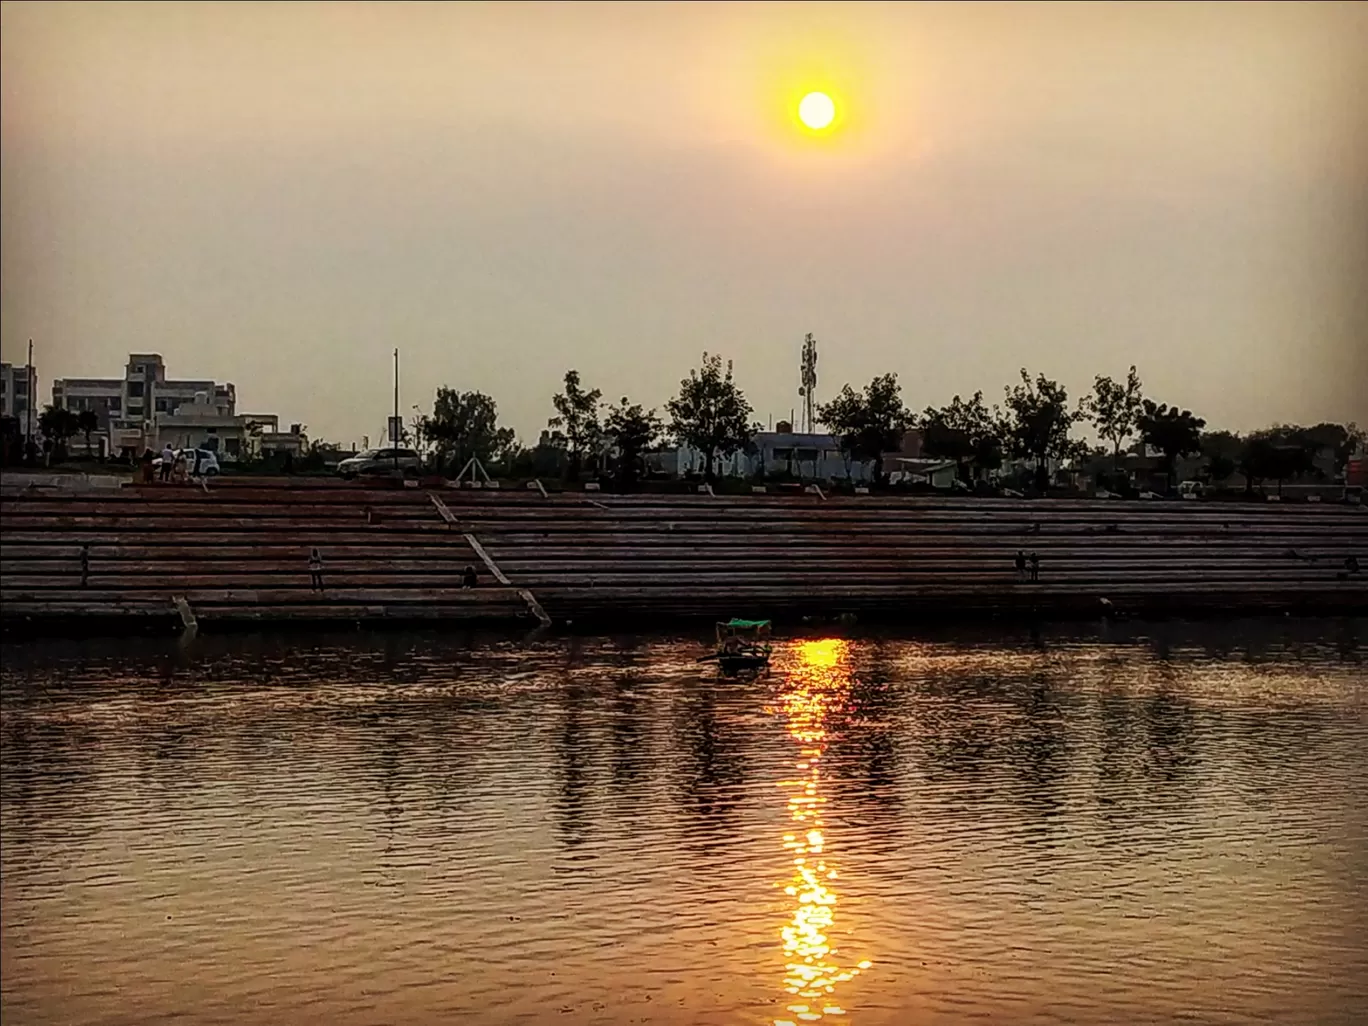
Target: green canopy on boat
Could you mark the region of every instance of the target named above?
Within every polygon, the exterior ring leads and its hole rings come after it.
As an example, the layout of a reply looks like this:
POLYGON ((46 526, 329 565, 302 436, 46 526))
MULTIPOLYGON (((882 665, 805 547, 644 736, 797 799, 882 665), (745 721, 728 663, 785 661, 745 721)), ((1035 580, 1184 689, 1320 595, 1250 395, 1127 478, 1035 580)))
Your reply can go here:
POLYGON ((734 618, 721 625, 728 628, 747 629, 752 629, 770 626, 771 621, 767 620, 753 620, 734 618))

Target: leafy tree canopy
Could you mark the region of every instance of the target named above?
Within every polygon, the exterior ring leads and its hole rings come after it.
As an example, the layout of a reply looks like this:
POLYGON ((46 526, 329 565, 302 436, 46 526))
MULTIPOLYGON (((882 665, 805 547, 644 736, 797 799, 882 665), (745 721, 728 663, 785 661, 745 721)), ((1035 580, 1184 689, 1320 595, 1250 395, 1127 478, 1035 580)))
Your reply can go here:
POLYGON ((663 431, 663 425, 654 409, 647 411, 639 404, 631 404, 626 397, 622 397, 619 403, 611 407, 605 422, 606 434, 615 451, 616 477, 621 484, 629 485, 636 480, 643 455, 657 444, 663 431))
POLYGON ((704 352, 701 367, 690 371, 689 377, 682 380, 679 394, 665 404, 671 418, 671 429, 679 441, 704 454, 706 479, 712 480, 714 462, 718 456, 726 456, 745 448, 752 435, 751 406, 733 380, 733 369, 730 360, 724 366, 720 356, 710 355, 704 352))
POLYGON ((1070 435, 1073 424, 1084 416, 1081 412, 1071 412, 1068 408, 1067 390, 1062 386, 1040 373, 1034 381, 1023 367, 1020 372, 1021 383, 1006 388, 1005 403, 1008 414, 1008 439, 1011 452, 1018 457, 1033 459, 1036 463, 1036 484, 1043 488, 1046 482, 1048 460, 1064 460, 1078 454, 1079 448, 1070 435))
POLYGON ((470 458, 477 458, 485 465, 502 456, 509 447, 515 444, 515 435, 512 429, 498 427, 497 406, 492 398, 478 391, 461 392, 444 386, 437 390, 432 415, 422 420, 423 436, 430 441, 437 455, 439 465, 449 463, 453 472, 459 472, 470 458))
POLYGON ((1003 440, 1007 430, 998 407, 988 409, 979 390, 967 402, 956 394, 948 406, 941 408, 927 407, 921 416, 922 448, 925 454, 945 459, 952 459, 957 463, 961 477, 967 477, 966 471, 971 466, 977 471, 990 471, 1002 466, 1003 440))
POLYGON ((1201 451, 1202 429, 1205 425, 1205 420, 1195 416, 1190 411, 1155 403, 1145 398, 1137 427, 1144 443, 1159 450, 1163 455, 1167 478, 1171 487, 1175 463, 1178 458, 1201 451))
POLYGON ((553 396, 553 405, 558 413, 548 421, 548 427, 562 433, 569 458, 568 467, 570 476, 577 480, 584 456, 597 454, 603 439, 603 429, 600 421, 601 389, 586 390, 582 387, 579 371, 572 369, 566 372, 564 379, 564 391, 553 396))
POLYGON ((1088 420, 1092 422, 1101 438, 1111 443, 1114 463, 1119 462, 1121 447, 1137 430, 1142 410, 1141 384, 1136 367, 1131 365, 1124 385, 1106 376, 1096 376, 1092 393, 1081 401, 1081 411, 1088 420))
POLYGON ((818 419, 830 428, 844 451, 854 460, 863 463, 873 462, 875 477, 882 479, 881 459, 884 453, 896 450, 914 419, 902 402, 897 374, 889 373, 874 378, 861 392, 857 392, 847 383, 838 395, 817 410, 818 419))

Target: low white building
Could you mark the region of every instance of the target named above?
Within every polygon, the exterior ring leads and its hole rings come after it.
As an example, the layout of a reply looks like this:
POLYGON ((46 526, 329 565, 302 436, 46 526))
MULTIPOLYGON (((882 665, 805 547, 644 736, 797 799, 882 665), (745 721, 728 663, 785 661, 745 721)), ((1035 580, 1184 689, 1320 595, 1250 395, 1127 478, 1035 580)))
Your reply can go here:
POLYGON ((293 424, 288 432, 280 432, 278 415, 272 414, 222 414, 217 406, 202 396, 194 402, 181 405, 174 414, 163 415, 158 420, 154 448, 158 450, 167 445, 174 449, 187 448, 206 448, 221 454, 228 462, 266 458, 288 452, 293 458, 302 455, 308 446, 300 424, 293 424))
MULTIPOLYGON (((753 477, 763 468, 765 476, 790 475, 795 479, 819 481, 840 480, 867 481, 870 477, 870 464, 847 459, 836 438, 830 434, 791 432, 756 432, 747 449, 714 459, 713 473, 720 477, 734 476, 753 477)), ((688 446, 682 446, 675 449, 649 455, 648 462, 653 469, 681 477, 694 473, 703 473, 706 461, 703 453, 688 446)))
POLYGON ((941 459, 898 457, 896 463, 898 468, 890 476, 890 483, 906 482, 910 484, 926 484, 938 489, 951 489, 958 476, 958 469, 955 462, 941 459))

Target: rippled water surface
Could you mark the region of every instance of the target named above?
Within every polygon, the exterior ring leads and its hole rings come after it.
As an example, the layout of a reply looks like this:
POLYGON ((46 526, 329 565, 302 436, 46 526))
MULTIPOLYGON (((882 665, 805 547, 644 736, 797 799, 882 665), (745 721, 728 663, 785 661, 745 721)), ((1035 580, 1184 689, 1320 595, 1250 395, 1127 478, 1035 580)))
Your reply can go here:
POLYGON ((1212 626, 1135 626, 1103 636, 1067 632, 787 638, 768 678, 726 682, 695 662, 701 639, 632 637, 536 641, 405 636, 7 643, 0 677, 3 1023, 628 1024, 1187 1022, 1351 1023, 1368 1021, 1368 710, 1362 621, 1282 622, 1212 626))

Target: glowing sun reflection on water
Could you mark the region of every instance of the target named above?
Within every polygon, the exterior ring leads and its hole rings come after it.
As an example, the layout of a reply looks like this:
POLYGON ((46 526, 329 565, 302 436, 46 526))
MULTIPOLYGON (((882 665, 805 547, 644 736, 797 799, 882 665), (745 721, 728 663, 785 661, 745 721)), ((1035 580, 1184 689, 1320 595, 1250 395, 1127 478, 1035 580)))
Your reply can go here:
POLYGON ((836 887, 839 872, 827 855, 823 810, 827 800, 822 791, 822 764, 827 742, 827 721, 832 711, 844 704, 850 685, 848 642, 838 638, 800 643, 794 651, 796 658, 779 698, 789 735, 798 743, 797 776, 781 784, 788 794, 788 809, 796 830, 784 836, 784 848, 792 853, 794 872, 784 891, 793 903, 792 916, 781 932, 786 965, 785 989, 792 999, 786 1010, 795 1018, 775 1018, 773 1026, 797 1026, 797 1022, 817 1022, 828 1016, 842 1016, 846 1013, 833 997, 837 985, 850 980, 872 964, 865 960, 845 968, 836 960, 839 953, 830 939, 838 898, 836 887))

